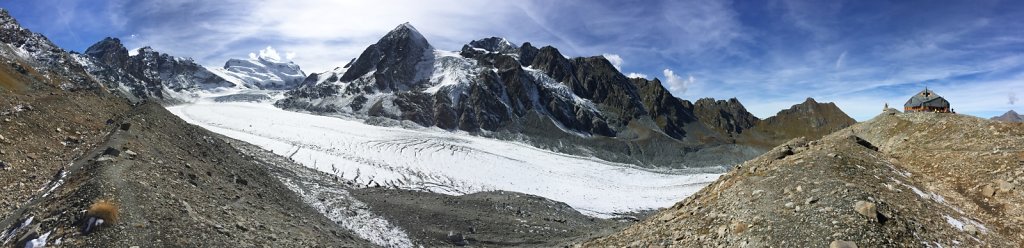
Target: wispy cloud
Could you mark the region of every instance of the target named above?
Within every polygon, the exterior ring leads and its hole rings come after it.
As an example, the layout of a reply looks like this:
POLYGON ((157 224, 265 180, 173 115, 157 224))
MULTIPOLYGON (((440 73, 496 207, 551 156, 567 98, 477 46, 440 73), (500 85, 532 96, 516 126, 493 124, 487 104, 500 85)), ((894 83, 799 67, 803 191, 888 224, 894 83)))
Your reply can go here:
POLYGON ((842 68, 844 60, 845 60, 847 53, 847 51, 843 51, 836 60, 835 65, 835 69, 838 70, 842 68))

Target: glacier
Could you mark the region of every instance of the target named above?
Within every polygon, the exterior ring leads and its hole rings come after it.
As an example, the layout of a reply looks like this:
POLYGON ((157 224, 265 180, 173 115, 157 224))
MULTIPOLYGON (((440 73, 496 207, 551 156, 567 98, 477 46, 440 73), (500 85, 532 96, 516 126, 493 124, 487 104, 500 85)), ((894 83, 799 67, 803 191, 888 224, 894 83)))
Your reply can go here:
POLYGON ((669 170, 654 170, 587 157, 557 153, 517 142, 478 137, 464 132, 454 132, 433 128, 416 128, 388 127, 365 124, 360 120, 342 116, 323 116, 278 109, 268 102, 198 102, 166 107, 173 113, 188 122, 226 136, 256 145, 309 167, 343 178, 363 187, 383 186, 459 195, 484 191, 503 190, 531 194, 566 203, 580 212, 594 217, 611 218, 619 214, 667 207, 695 193, 718 178, 722 174, 669 170))

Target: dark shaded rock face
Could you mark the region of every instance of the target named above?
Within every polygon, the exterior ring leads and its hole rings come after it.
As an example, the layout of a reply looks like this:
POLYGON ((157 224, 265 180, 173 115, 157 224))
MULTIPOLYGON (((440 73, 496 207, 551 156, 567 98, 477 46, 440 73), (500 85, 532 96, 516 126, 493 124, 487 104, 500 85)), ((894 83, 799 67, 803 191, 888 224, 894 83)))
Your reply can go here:
POLYGON ((230 87, 232 84, 214 74, 189 58, 184 59, 175 57, 164 53, 160 53, 149 47, 144 47, 139 50, 139 54, 131 57, 128 62, 127 68, 128 72, 152 85, 160 85, 171 90, 178 91, 189 89, 207 89, 219 87, 230 87))
POLYGON ((694 113, 701 122, 710 127, 730 133, 738 134, 754 126, 760 120, 745 110, 745 108, 735 97, 728 100, 716 100, 712 98, 703 98, 696 101, 693 108, 694 113))
POLYGON ((631 82, 636 85, 637 89, 647 113, 666 134, 674 138, 679 139, 685 137, 686 133, 682 128, 689 123, 696 121, 697 119, 693 112, 693 105, 688 102, 672 96, 661 84, 660 80, 656 79, 652 80, 648 80, 640 78, 631 78, 631 82))
POLYGON ((86 67, 89 75, 108 83, 109 88, 127 90, 126 94, 130 97, 136 99, 142 99, 175 100, 166 98, 163 92, 170 91, 176 92, 234 86, 233 84, 214 74, 204 67, 187 58, 180 58, 156 51, 149 47, 141 48, 138 54, 129 57, 128 52, 119 39, 108 37, 89 47, 82 58, 90 61, 86 67))
POLYGON ((520 47, 519 52, 520 62, 523 66, 527 66, 532 64, 539 51, 540 50, 533 46, 530 42, 526 42, 520 47))
POLYGON ((407 23, 400 25, 364 51, 339 80, 344 81, 352 81, 357 87, 350 87, 346 93, 363 93, 405 91, 420 88, 426 84, 424 76, 423 66, 429 71, 433 58, 432 54, 433 48, 421 34, 407 23))
POLYGON ((86 49, 85 55, 95 58, 104 64, 117 68, 125 68, 129 58, 128 50, 124 47, 118 38, 108 37, 86 49))
MULTIPOLYGON (((413 121, 421 125, 469 131, 521 130, 526 116, 535 115, 546 116, 559 128, 571 133, 616 137, 622 132, 651 129, 675 139, 685 139, 687 125, 703 125, 696 116, 692 105, 673 96, 657 80, 629 79, 622 74, 602 56, 568 59, 555 48, 548 46, 539 49, 528 43, 518 46, 502 38, 494 37, 471 41, 457 54, 435 52, 428 42, 410 24, 401 24, 370 47, 349 65, 342 76, 336 77, 337 72, 311 74, 299 88, 286 93, 287 98, 276 103, 278 107, 319 112, 353 112, 371 116, 413 121)), ((734 100, 740 111, 724 106, 725 115, 716 115, 718 122, 733 123, 732 116, 751 116, 734 100)))

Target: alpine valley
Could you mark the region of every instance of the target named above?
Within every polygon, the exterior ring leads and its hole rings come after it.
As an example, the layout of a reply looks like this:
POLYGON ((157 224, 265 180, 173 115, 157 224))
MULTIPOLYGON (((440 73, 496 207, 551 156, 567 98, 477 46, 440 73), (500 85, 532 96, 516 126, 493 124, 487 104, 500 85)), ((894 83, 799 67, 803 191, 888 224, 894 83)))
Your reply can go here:
POLYGON ((6 247, 66 246, 71 247, 268 247, 442 247, 446 246, 519 247, 610 246, 614 247, 683 246, 822 246, 838 239, 859 240, 865 246, 919 246, 924 245, 1011 246, 1020 244, 1020 196, 1012 190, 1022 170, 1010 166, 1022 144, 1019 123, 1004 123, 963 116, 929 116, 924 113, 885 114, 859 124, 832 103, 820 103, 810 98, 763 120, 748 112, 739 99, 682 99, 672 95, 659 79, 627 77, 603 56, 567 57, 554 47, 492 37, 469 41, 457 51, 438 50, 410 23, 400 24, 346 63, 327 71, 309 73, 272 51, 226 61, 222 67, 211 67, 148 47, 128 50, 119 38, 105 38, 81 52, 64 50, 42 35, 22 27, 5 9, 0 12, 0 165, 0 244, 6 247), (933 133, 954 130, 980 149, 956 146, 958 156, 933 155, 933 133), (941 165, 952 162, 1002 169, 979 176, 938 177, 953 170, 941 165), (920 129, 906 128, 925 121, 947 124, 920 129), (982 140, 1000 140, 1006 146, 986 145, 982 140), (782 228, 803 231, 784 235, 782 228))

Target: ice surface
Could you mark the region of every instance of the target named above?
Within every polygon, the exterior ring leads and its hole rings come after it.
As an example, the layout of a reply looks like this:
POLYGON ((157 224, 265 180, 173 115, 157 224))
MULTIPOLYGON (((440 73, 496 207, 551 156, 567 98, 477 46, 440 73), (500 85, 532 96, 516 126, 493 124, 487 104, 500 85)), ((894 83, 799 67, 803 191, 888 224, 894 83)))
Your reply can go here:
POLYGON ((561 154, 515 142, 497 140, 433 129, 417 130, 367 125, 359 121, 280 110, 267 103, 212 103, 202 102, 168 107, 170 111, 189 122, 230 137, 251 143, 292 159, 304 165, 354 181, 363 186, 391 186, 457 195, 492 190, 505 190, 536 195, 563 202, 590 216, 607 217, 619 213, 668 207, 694 193, 718 178, 721 174, 681 174, 647 170, 632 165, 609 162, 593 158, 561 154))

